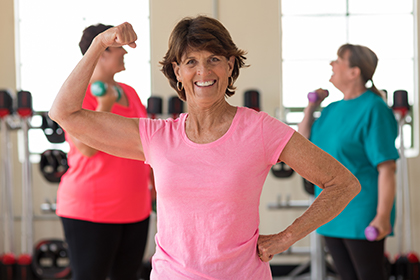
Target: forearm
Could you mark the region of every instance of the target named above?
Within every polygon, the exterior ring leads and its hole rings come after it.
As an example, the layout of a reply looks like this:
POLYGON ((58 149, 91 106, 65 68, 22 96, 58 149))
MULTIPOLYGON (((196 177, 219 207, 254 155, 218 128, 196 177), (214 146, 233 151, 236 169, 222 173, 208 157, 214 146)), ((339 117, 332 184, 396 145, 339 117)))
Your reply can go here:
POLYGON ((390 221, 390 217, 394 202, 396 189, 395 168, 395 162, 388 162, 383 164, 383 166, 378 167, 379 172, 378 181, 378 197, 377 216, 390 221))
POLYGON ((258 243, 258 250, 262 255, 262 260, 267 261, 274 255, 286 250, 296 242, 306 236, 315 229, 336 217, 360 191, 360 184, 354 175, 346 168, 331 156, 317 147, 312 143, 306 139, 299 133, 295 133, 291 138, 281 154, 279 160, 283 161, 299 174, 324 190, 321 193, 308 209, 288 227, 283 231, 277 234, 266 236, 260 236, 258 243))
POLYGON ((360 189, 360 185, 356 179, 350 177, 339 184, 332 184, 324 189, 307 210, 286 230, 291 232, 295 242, 299 240, 320 226, 330 221, 338 215, 358 193, 360 189))
POLYGON ((83 101, 88 84, 101 54, 106 48, 94 39, 89 49, 71 73, 62 86, 58 93, 50 111, 49 114, 51 118, 65 128, 67 123, 71 123, 72 115, 81 111, 83 101))

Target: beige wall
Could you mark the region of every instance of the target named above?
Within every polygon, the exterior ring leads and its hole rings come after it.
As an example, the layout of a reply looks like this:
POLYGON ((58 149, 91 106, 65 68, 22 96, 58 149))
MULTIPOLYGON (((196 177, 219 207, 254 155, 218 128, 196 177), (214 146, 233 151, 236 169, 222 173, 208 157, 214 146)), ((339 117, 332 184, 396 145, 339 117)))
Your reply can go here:
MULTIPOLYGON (((248 51, 247 62, 251 67, 243 69, 237 83, 237 94, 228 100, 235 105, 243 105, 243 94, 245 90, 252 88, 259 90, 262 95, 261 106, 263 110, 274 116, 275 110, 280 104, 281 70, 279 14, 278 0, 244 1, 239 0, 223 1, 218 2, 218 18, 227 27, 238 47, 248 51)), ((150 6, 151 34, 151 62, 152 94, 167 96, 175 94, 159 69, 159 62, 162 58, 167 48, 168 37, 175 23, 184 16, 193 16, 200 14, 213 15, 214 4, 213 0, 184 0, 180 1, 158 0, 152 0, 150 6)), ((275 201, 280 193, 284 199, 289 193, 292 199, 308 199, 308 195, 304 192, 301 178, 297 174, 289 179, 276 179, 270 174, 266 182, 261 199, 261 233, 274 233, 280 231, 293 221, 302 211, 296 210, 283 210, 271 211, 267 209, 267 204, 275 201)), ((2 0, 0 4, 0 36, 2 40, 0 47, 0 88, 11 88, 15 90, 14 33, 13 0, 2 0)), ((35 241, 45 238, 62 237, 61 225, 54 216, 40 213, 39 206, 46 198, 54 199, 57 186, 46 182, 41 176, 37 164, 33 164, 34 206, 37 219, 35 223, 35 241)), ((415 214, 420 212, 420 204, 416 204, 416 198, 420 196, 420 191, 416 183, 420 180, 420 175, 417 171, 420 164, 420 158, 416 157, 408 161, 411 191, 412 219, 413 237, 420 236, 420 222, 415 218, 415 214)), ((15 183, 15 215, 20 216, 20 164, 14 151, 15 183)), ((396 253, 396 237, 388 238, 388 249, 392 254, 396 253)), ((413 249, 420 252, 420 242, 419 238, 413 238, 413 249)), ((310 241, 306 238, 297 246, 308 246, 310 241)), ((19 253, 19 234, 16 234, 16 248, 19 253)), ((14 143, 16 143, 16 132, 12 132, 14 143)), ((16 231, 19 232, 19 224, 16 222, 16 231)), ((280 258, 276 261, 287 261, 280 258)), ((14 144, 15 151, 18 144, 14 144)))

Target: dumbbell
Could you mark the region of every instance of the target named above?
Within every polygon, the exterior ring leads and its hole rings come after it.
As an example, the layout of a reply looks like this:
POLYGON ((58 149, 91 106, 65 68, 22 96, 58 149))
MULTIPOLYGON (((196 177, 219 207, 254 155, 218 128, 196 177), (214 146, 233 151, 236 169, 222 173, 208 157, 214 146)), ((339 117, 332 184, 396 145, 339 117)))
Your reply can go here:
POLYGON ((288 165, 283 162, 279 162, 272 166, 271 171, 274 176, 278 178, 287 178, 292 176, 294 172, 294 170, 288 166, 288 165))
POLYGON ((0 90, 0 118, 2 118, 6 116, 12 114, 13 102, 10 92, 6 90, 0 90))
POLYGON ((364 233, 367 240, 371 241, 375 241, 379 234, 379 232, 377 228, 373 226, 368 226, 367 228, 366 226, 364 233))
POLYGON ((260 95, 258 91, 256 90, 246 90, 244 94, 244 106, 255 110, 258 111, 260 111, 260 95))
POLYGON ((157 96, 152 96, 148 98, 147 105, 147 113, 150 114, 151 118, 154 119, 156 118, 156 115, 162 114, 162 98, 157 96))
POLYGON ((324 96, 319 96, 321 95, 325 95, 325 97, 328 97, 329 93, 328 90, 324 90, 322 91, 324 92, 320 93, 316 91, 313 91, 308 93, 307 97, 310 102, 314 103, 319 100, 319 99, 324 96))
POLYGON ((394 111, 398 113, 403 117, 405 116, 410 109, 410 106, 408 102, 408 95, 407 91, 403 90, 398 90, 394 92, 393 100, 393 104, 392 108, 393 110, 394 111))
POLYGON ((178 117, 183 111, 183 103, 181 99, 179 99, 179 97, 174 95, 169 98, 168 105, 168 113, 172 115, 174 119, 178 117))
MULTIPOLYGON (((93 83, 92 83, 90 89, 93 95, 99 97, 105 95, 106 92, 108 88, 107 84, 101 81, 97 81, 93 83)), ((118 95, 117 101, 119 101, 122 95, 122 94, 121 90, 119 86, 114 86, 114 89, 117 91, 118 95)))

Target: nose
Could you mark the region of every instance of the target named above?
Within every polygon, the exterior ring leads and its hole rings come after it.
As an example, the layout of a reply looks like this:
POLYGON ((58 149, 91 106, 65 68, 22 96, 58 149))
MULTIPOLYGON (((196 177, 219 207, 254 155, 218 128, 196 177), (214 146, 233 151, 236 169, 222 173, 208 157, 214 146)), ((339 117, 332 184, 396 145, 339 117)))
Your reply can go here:
POLYGON ((202 65, 201 63, 197 69, 197 74, 202 76, 211 73, 210 67, 206 63, 202 63, 202 65))

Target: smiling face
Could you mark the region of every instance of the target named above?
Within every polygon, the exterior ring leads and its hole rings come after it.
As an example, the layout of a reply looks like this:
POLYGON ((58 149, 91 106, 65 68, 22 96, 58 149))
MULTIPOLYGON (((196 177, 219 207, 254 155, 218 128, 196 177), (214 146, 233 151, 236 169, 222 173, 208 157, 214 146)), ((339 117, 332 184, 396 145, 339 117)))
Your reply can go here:
POLYGON ((203 50, 199 51, 195 50, 185 52, 179 64, 173 61, 173 69, 178 81, 182 83, 186 93, 187 100, 190 101, 194 100, 199 101, 203 101, 213 103, 224 98, 225 93, 229 82, 229 78, 232 74, 235 58, 232 56, 229 60, 225 57, 220 55, 216 55, 208 51, 203 50))

